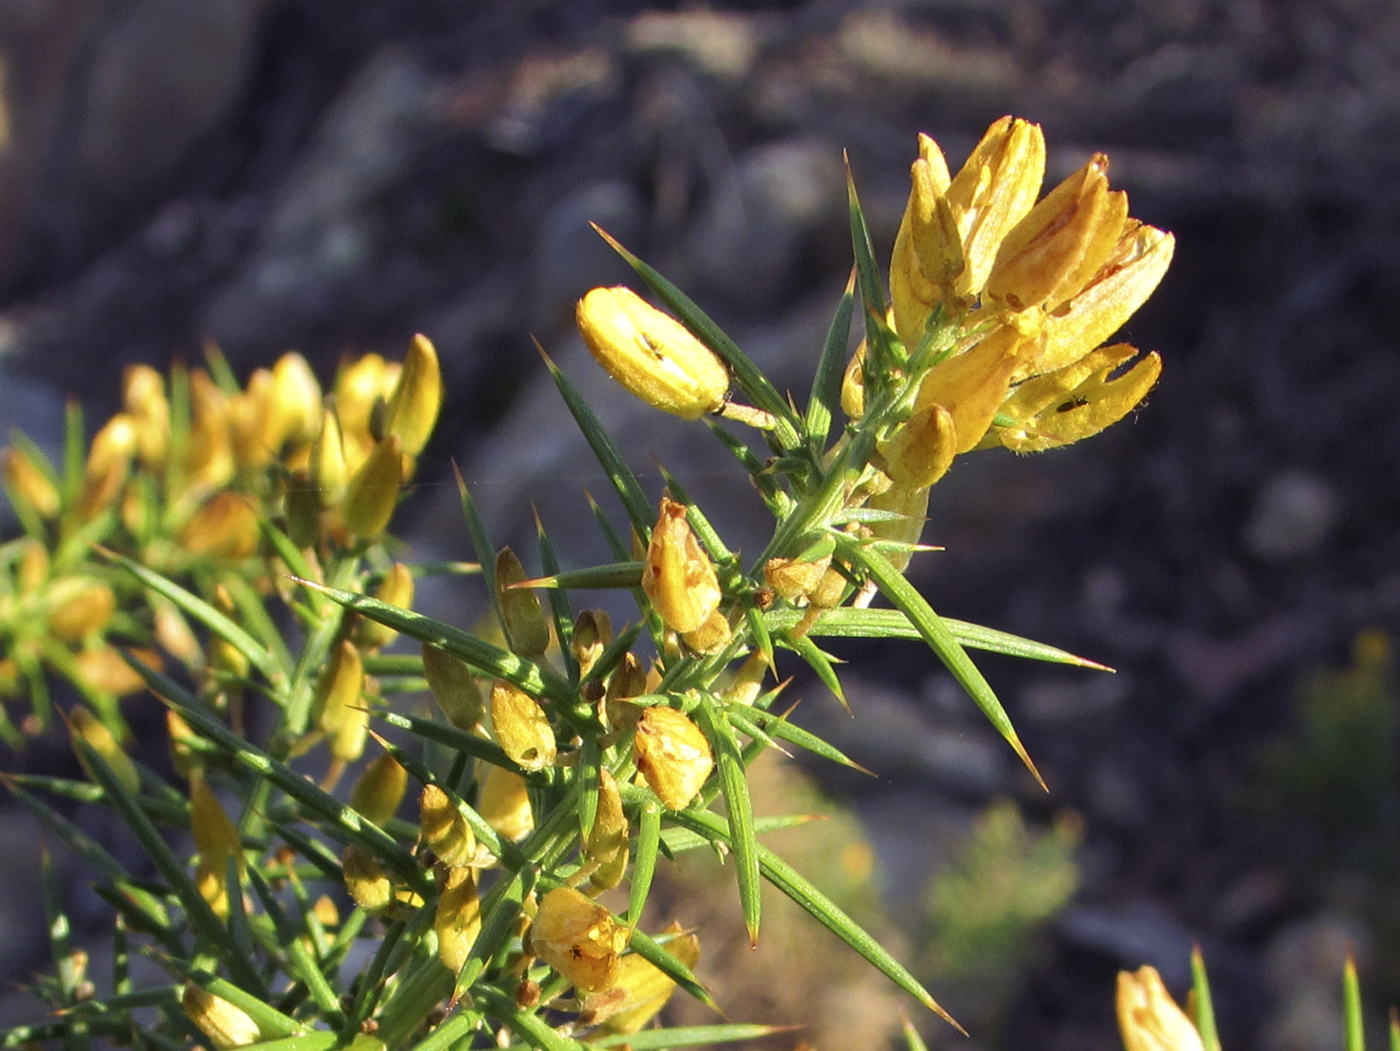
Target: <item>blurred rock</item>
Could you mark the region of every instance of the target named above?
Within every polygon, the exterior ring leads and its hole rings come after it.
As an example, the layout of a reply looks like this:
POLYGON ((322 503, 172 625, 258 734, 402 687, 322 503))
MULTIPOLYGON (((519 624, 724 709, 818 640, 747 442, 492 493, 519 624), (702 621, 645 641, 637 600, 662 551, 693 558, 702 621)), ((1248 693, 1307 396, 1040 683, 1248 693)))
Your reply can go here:
POLYGON ((0 138, 0 284, 13 279, 36 257, 78 260, 123 224, 132 206, 142 204, 170 181, 179 167, 228 114, 247 84, 266 0, 223 0, 209 5, 178 0, 62 0, 44 3, 25 0, 0 5, 0 70, 9 143, 0 138))
POLYGON ((1322 915, 1295 922, 1276 934, 1265 950, 1265 966, 1274 1007, 1261 1035, 1260 1046, 1266 1051, 1310 1051, 1319 1047, 1340 1045, 1344 1031, 1343 1001, 1341 994, 1342 974, 1348 955, 1355 954, 1359 968, 1365 968, 1368 944, 1366 931, 1356 922, 1333 915, 1322 915))
POLYGON ((533 255, 533 292, 529 300, 529 327, 542 338, 572 323, 575 302, 589 289, 601 285, 625 283, 634 277, 631 269, 589 224, 595 224, 625 245, 636 245, 645 226, 644 202, 634 186, 620 180, 602 180, 581 186, 552 205, 539 220, 533 255))
POLYGON ((805 261, 803 250, 810 238, 822 232, 841 231, 846 199, 840 147, 821 138, 777 142, 754 149, 740 159, 729 179, 717 181, 705 208, 688 235, 684 253, 697 286, 739 307, 767 309, 792 293, 805 261))
POLYGON ((1169 987, 1180 990, 1189 982, 1189 961, 1192 944, 1192 935, 1163 903, 1153 898, 1144 897, 1112 905, 1074 905, 1058 919, 1056 926, 1061 937, 1074 947, 1104 955, 1118 968, 1135 969, 1146 964, 1156 967, 1169 987))
POLYGON ((1313 474, 1286 468, 1269 477, 1259 489, 1252 512, 1243 530, 1242 540, 1247 550, 1256 557, 1271 562, 1289 561, 1317 554, 1324 548, 1330 537, 1339 513, 1338 498, 1331 486, 1313 474))
POLYGON ((627 41, 630 48, 639 54, 660 53, 681 55, 698 69, 727 80, 737 81, 750 71, 758 53, 757 27, 753 18, 738 14, 698 9, 678 12, 647 11, 634 18, 627 27, 627 41))
POLYGON ((308 321, 329 312, 337 299, 352 295, 357 283, 372 283, 380 243, 388 235, 382 210, 383 198, 403 181, 425 125, 442 116, 446 100, 427 71, 411 56, 390 50, 375 57, 343 91, 321 123, 316 136, 282 186, 262 226, 256 246, 237 276, 217 293, 205 314, 207 328, 232 360, 261 364, 275 347, 297 345, 308 321))

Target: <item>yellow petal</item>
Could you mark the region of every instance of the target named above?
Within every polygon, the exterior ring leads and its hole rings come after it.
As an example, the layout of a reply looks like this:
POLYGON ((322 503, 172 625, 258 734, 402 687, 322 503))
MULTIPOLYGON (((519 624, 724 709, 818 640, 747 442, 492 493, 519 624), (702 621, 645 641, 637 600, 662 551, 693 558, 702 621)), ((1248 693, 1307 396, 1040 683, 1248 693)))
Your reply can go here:
POLYGON ((1024 383, 1003 409, 1021 425, 1004 429, 997 436, 1002 444, 1018 452, 1032 452, 1068 444, 1093 435, 1118 421, 1136 406, 1157 382, 1161 372, 1161 358, 1155 353, 1147 354, 1123 374, 1109 381, 1109 374, 1138 354, 1136 349, 1126 344, 1117 344, 1097 350, 1069 367, 1024 383))
POLYGON ((1033 341, 1008 328, 999 328, 972 348, 934 367, 922 381, 914 411, 919 412, 939 404, 948 411, 953 421, 956 453, 965 453, 978 445, 1007 394, 1012 377, 1018 366, 1033 349, 1033 341))
POLYGON ((659 516, 647 550, 641 585, 659 616, 669 628, 683 634, 698 629, 718 607, 722 594, 713 565, 695 538, 687 522, 685 506, 663 496, 659 516))
POLYGON ((1202 1042, 1198 1031, 1170 996, 1155 969, 1145 966, 1136 972, 1119 972, 1116 1004, 1121 1034, 1126 1051, 1202 1051, 1202 1042))
POLYGON ((549 892, 541 899, 537 913, 528 935, 531 950, 584 993, 594 993, 612 986, 618 975, 619 955, 628 943, 628 931, 617 924, 609 911, 572 888, 560 887, 549 892))

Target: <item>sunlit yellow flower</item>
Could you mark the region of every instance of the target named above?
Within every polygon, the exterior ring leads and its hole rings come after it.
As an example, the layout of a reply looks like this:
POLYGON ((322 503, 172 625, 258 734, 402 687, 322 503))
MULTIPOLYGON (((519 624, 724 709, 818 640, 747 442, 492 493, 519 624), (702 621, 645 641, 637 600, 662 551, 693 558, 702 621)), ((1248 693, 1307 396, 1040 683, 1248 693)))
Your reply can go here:
POLYGON ((556 753, 556 739, 548 718, 536 700, 514 685, 497 679, 492 686, 490 700, 492 728, 497 741, 508 756, 523 769, 531 772, 543 769, 553 763, 556 753))
POLYGON ((420 825, 424 842, 440 862, 450 867, 463 867, 471 861, 476 851, 475 835, 453 799, 438 785, 430 783, 424 786, 420 802, 420 825))
POLYGON ((1118 977, 1117 1010, 1121 1034, 1126 1051, 1202 1051, 1203 1046, 1199 1032, 1170 996, 1156 970, 1147 965, 1134 972, 1120 972, 1118 977))
POLYGON ((443 398, 443 386, 437 354, 431 342, 421 334, 415 336, 387 406, 385 433, 398 435, 405 455, 417 456, 426 444, 436 422, 443 398))
POLYGON ((619 384, 652 406, 689 420, 721 408, 729 385, 728 371, 723 361, 674 318, 651 306, 626 287, 592 289, 579 302, 576 310, 578 327, 591 353, 619 384))
MULTIPOLYGON (((665 1006, 675 988, 675 982, 658 968, 634 952, 621 957, 615 982, 609 989, 591 996, 584 1002, 580 1021, 586 1025, 599 1024, 603 1032, 624 1034, 637 1032, 665 1006)), ((678 924, 673 923, 662 934, 671 936, 665 943, 666 950, 688 968, 693 968, 700 957, 699 939, 693 934, 683 933, 678 924)))
POLYGON ((191 982, 186 984, 182 997, 182 1008, 191 1021, 206 1035, 217 1051, 229 1051, 256 1042, 260 1037, 260 1028, 251 1016, 231 1003, 210 993, 191 982))
POLYGON ((469 868, 455 868, 448 870, 442 878, 441 890, 434 916, 434 929, 437 936, 439 957, 454 976, 460 972, 468 957, 481 928, 480 902, 478 896, 474 871, 469 868))

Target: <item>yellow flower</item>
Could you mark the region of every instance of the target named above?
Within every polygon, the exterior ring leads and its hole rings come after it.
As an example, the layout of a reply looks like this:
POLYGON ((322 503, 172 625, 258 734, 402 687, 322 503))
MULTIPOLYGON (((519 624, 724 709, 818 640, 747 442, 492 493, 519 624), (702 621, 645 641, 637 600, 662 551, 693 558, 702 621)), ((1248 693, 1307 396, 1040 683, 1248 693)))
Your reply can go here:
POLYGON ((415 336, 387 408, 386 433, 398 435, 402 443, 403 453, 416 457, 427 443, 437 419, 443 398, 443 386, 438 358, 433 344, 424 336, 420 334, 415 336))
POLYGON ((1135 972, 1120 972, 1118 977, 1117 1010, 1121 1034, 1126 1051, 1202 1051, 1203 1045, 1197 1029, 1172 999, 1156 970, 1148 965, 1135 972))
MULTIPOLYGON (((621 957, 615 983, 611 988, 589 997, 584 1003, 580 1021, 585 1025, 600 1024, 603 1032, 622 1034, 637 1032, 665 1006, 675 988, 675 982, 651 963, 635 953, 621 957)), ((665 944, 667 951, 687 967, 693 968, 700 956, 699 939, 693 934, 682 933, 678 924, 673 923, 662 934, 672 936, 665 944)))
POLYGON ((666 626, 682 634, 698 629, 716 610, 722 597, 714 567, 694 536, 687 522, 685 506, 663 496, 658 519, 646 555, 642 579, 643 590, 666 626))
POLYGON ((586 838, 583 851, 586 857, 597 866, 589 877, 593 885, 601 889, 614 888, 621 880, 628 862, 629 830, 616 781, 605 767, 599 769, 598 803, 594 823, 586 838))
POLYGON ((420 823, 423 840, 439 861, 450 867, 464 867, 470 863, 476 853, 476 842, 471 827, 458 808, 456 802, 438 785, 430 783, 423 787, 420 803, 420 823))
POLYGON ((481 929, 480 901, 478 897, 474 871, 469 868, 453 868, 444 875, 434 917, 434 929, 438 939, 438 952, 443 963, 455 976, 461 971, 481 929))
POLYGON ((547 893, 541 900, 528 936, 531 950, 582 992, 594 993, 612 986, 617 979, 619 968, 619 955, 627 946, 629 930, 618 925, 609 911, 573 888, 559 887, 547 893))
POLYGON ((190 814, 192 834, 200 855, 195 877, 200 892, 217 916, 226 919, 229 915, 229 889, 227 879, 227 864, 233 858, 240 872, 245 868, 238 832, 205 780, 202 771, 196 769, 190 779, 190 814))
POLYGON ((480 785, 475 809, 492 828, 511 842, 519 842, 534 829, 533 813, 525 780, 518 773, 493 764, 485 764, 485 770, 479 775, 480 785))
POLYGON ((543 612, 539 598, 533 590, 511 586, 527 581, 527 575, 518 556, 507 545, 497 553, 495 575, 497 603, 501 613, 509 646, 518 655, 534 658, 542 656, 547 648, 550 640, 549 623, 543 612))
POLYGON ((674 318, 649 305, 627 287, 594 288, 579 301, 576 312, 578 327, 591 353, 616 381, 647 404, 686 419, 694 419, 723 406, 730 381, 724 362, 674 318))
POLYGON ((60 506, 60 497, 57 489, 47 474, 36 465, 29 454, 18 448, 8 447, 0 451, 0 476, 12 500, 27 505, 42 519, 51 519, 57 514, 60 506))
POLYGON ((405 792, 407 783, 407 772, 390 752, 384 752, 366 768, 352 789, 350 799, 351 806, 376 825, 383 826, 394 816, 405 792))

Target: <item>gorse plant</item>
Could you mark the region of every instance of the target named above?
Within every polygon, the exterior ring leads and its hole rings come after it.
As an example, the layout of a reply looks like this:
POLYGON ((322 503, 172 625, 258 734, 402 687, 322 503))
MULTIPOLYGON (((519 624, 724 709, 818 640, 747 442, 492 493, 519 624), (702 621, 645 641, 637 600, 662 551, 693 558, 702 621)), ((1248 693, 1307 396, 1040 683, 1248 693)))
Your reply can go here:
POLYGON ((1007 117, 993 125, 956 176, 924 136, 885 289, 854 188, 849 201, 856 264, 801 405, 783 394, 695 304, 647 264, 615 245, 669 314, 626 289, 594 289, 578 305, 578 325, 593 355, 626 388, 653 406, 708 427, 740 463, 775 521, 768 543, 750 560, 730 550, 677 477, 651 495, 568 378, 545 358, 562 397, 610 481, 623 516, 592 507, 612 562, 564 568, 541 525, 538 578, 488 536, 471 493, 460 488, 475 564, 400 565, 383 535, 440 409, 442 386, 432 345, 420 336, 401 367, 372 356, 344 364, 329 398, 295 355, 239 387, 215 354, 208 370, 129 371, 123 410, 86 445, 75 409, 60 469, 20 436, 4 456, 4 482, 25 534, 0 549, 0 691, 29 698, 35 728, 48 722, 50 678, 68 678, 84 699, 64 716, 90 781, 12 775, 10 790, 94 868, 117 917, 110 989, 93 987, 46 868, 56 974, 37 987, 59 1010, 5 1042, 104 1037, 162 1049, 198 1040, 222 1049, 263 1044, 285 1051, 526 1045, 667 1047, 744 1040, 771 1030, 727 1021, 688 1030, 646 1029, 676 987, 712 1004, 697 971, 702 936, 645 915, 657 862, 705 847, 728 859, 751 941, 761 937, 761 881, 769 881, 929 1009, 944 1012, 908 969, 760 839, 802 816, 755 818, 746 770, 768 748, 800 748, 839 764, 855 761, 783 717, 777 674, 792 653, 845 702, 827 638, 901 637, 926 643, 1035 774, 1029 757, 968 649, 1089 665, 1053 647, 938 616, 902 573, 918 544, 930 490, 960 454, 992 445, 1033 452, 1085 438, 1126 415, 1156 382, 1160 361, 1123 344, 1100 346, 1150 294, 1169 263, 1173 238, 1131 218, 1100 154, 1038 202, 1046 154, 1038 126, 1007 117), (476 633, 411 612, 415 578, 460 571, 479 574, 501 632, 476 633), (141 688, 166 705, 173 779, 129 757, 119 697, 141 688), (148 855, 147 868, 129 870, 42 799, 45 793, 113 809, 148 855), (628 625, 572 601, 577 591, 630 590, 638 613, 628 625), (393 700, 428 687, 442 719, 393 700), (166 977, 137 985, 131 954, 144 954, 166 977), (420 652, 384 651, 396 636, 417 642, 420 652))

